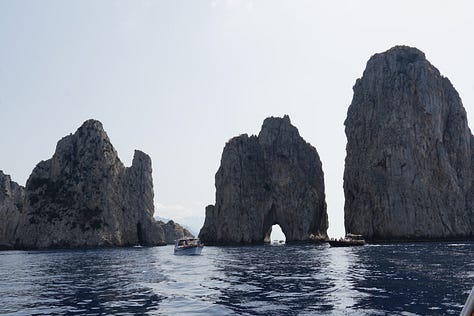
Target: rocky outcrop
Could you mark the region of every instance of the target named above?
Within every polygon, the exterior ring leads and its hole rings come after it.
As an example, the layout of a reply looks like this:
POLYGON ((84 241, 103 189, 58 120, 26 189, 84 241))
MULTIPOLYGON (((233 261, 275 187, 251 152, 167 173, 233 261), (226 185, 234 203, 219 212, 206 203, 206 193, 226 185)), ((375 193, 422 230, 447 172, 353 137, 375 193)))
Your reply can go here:
POLYGON ((474 156, 474 141, 467 123, 466 114, 459 96, 448 79, 441 76, 438 70, 426 60, 425 55, 416 48, 400 46, 383 53, 374 55, 368 62, 362 78, 358 79, 354 87, 354 95, 345 121, 347 140, 347 155, 344 175, 345 209, 345 227, 347 232, 359 233, 371 240, 410 240, 456 238, 469 238, 473 236, 474 156))
POLYGON ((20 212, 23 208, 23 204, 25 193, 23 187, 12 181, 9 175, 5 175, 0 169, 0 250, 7 249, 14 249, 14 240, 15 230, 18 224, 20 212))
POLYGON ((58 142, 55 153, 51 159, 39 163, 27 181, 25 201, 20 211, 15 237, 15 247, 25 249, 73 247, 122 246, 139 244, 144 245, 159 245, 165 242, 163 229, 154 219, 153 188, 151 158, 143 152, 135 151, 132 166, 127 168, 123 165, 102 126, 100 122, 93 120, 88 120, 74 134, 65 137, 58 142))
POLYGON ((216 187, 216 204, 207 207, 205 223, 199 234, 200 239, 208 244, 225 244, 262 243, 270 237, 272 224, 280 224, 288 242, 327 238, 328 220, 326 210, 323 173, 317 151, 300 136, 297 129, 291 124, 289 116, 282 118, 268 118, 264 121, 261 131, 258 136, 241 135, 230 140, 225 146, 221 160, 221 165, 215 177, 216 187))
POLYGON ((160 224, 164 231, 165 241, 168 244, 174 244, 177 239, 180 239, 186 237, 194 237, 193 234, 179 224, 174 222, 173 220, 169 220, 167 223, 161 222, 163 221, 158 221, 159 225, 160 224))

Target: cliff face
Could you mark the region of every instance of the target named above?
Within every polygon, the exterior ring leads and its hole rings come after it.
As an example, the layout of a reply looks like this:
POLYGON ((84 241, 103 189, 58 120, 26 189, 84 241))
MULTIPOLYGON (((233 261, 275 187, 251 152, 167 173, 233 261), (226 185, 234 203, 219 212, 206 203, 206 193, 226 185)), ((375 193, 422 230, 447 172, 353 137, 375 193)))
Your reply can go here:
POLYGON ((344 176, 345 208, 345 226, 347 232, 359 233, 373 240, 459 238, 473 236, 473 192, 474 141, 468 126, 465 112, 460 97, 449 81, 440 75, 439 71, 427 61, 424 54, 415 48, 405 47, 395 47, 386 52, 374 55, 368 62, 362 78, 358 79, 354 87, 354 95, 346 119, 347 152, 344 176))
POLYGON ((6 175, 0 170, 0 250, 5 249, 12 249, 14 246, 14 240, 15 230, 18 224, 20 212, 23 208, 23 204, 25 193, 24 188, 11 180, 10 176, 6 175))
POLYGON ((86 247, 107 246, 121 246, 138 244, 147 245, 157 245, 165 243, 163 229, 153 218, 154 211, 151 160, 147 155, 139 151, 135 151, 132 167, 124 167, 111 143, 100 122, 93 120, 88 120, 74 134, 65 137, 58 142, 55 153, 51 159, 39 163, 27 181, 25 205, 20 213, 18 227, 15 238, 16 248, 86 247))
POLYGON ((216 175, 216 205, 206 207, 206 220, 198 236, 207 244, 260 243, 269 238, 273 224, 279 224, 288 241, 303 241, 311 238, 326 239, 328 224, 325 199, 323 174, 318 154, 314 147, 304 141, 290 121, 289 116, 282 118, 267 118, 258 137, 244 135, 231 139, 226 145, 222 154, 221 165, 216 175))
POLYGON ((165 223, 161 221, 157 222, 160 224, 164 231, 165 241, 168 244, 174 244, 177 239, 180 239, 186 237, 194 237, 193 234, 183 227, 177 223, 171 220, 170 220, 166 223, 165 223))

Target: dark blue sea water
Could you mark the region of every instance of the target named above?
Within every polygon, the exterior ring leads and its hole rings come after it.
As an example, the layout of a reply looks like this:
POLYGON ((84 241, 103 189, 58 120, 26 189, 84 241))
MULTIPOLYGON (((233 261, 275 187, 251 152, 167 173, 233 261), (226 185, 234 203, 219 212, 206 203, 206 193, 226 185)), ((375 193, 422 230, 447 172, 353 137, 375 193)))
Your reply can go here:
POLYGON ((327 245, 301 245, 234 247, 205 247, 202 255, 194 257, 173 256, 173 247, 40 251, 29 252, 15 251, 0 252, 0 314, 13 315, 195 315, 454 315, 458 314, 474 282, 474 243, 417 243, 413 244, 374 245, 354 248, 331 248, 327 245))

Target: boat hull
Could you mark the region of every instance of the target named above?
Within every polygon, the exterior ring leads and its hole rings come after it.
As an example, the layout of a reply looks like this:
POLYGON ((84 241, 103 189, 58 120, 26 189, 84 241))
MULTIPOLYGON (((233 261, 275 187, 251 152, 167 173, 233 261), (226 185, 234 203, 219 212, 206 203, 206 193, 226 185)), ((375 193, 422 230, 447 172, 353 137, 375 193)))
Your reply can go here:
POLYGON ((328 241, 331 247, 346 247, 361 246, 365 245, 365 241, 356 240, 350 241, 345 240, 341 241, 335 240, 330 240, 332 241, 328 241))
POLYGON ((175 248, 174 250, 174 254, 177 255, 200 255, 202 251, 203 247, 201 246, 194 246, 192 247, 180 248, 175 248))

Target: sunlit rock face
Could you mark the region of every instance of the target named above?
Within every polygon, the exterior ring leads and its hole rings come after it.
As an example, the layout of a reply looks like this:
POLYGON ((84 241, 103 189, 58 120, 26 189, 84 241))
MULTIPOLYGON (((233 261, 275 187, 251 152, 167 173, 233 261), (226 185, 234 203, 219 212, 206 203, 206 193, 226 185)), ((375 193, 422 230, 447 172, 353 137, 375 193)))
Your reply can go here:
POLYGON ((18 224, 20 212, 23 208, 23 204, 25 193, 24 188, 11 180, 10 176, 5 174, 0 169, 0 250, 5 249, 14 249, 14 238, 15 230, 18 224))
POLYGON ((198 236, 207 244, 234 244, 263 243, 265 238, 269 238, 272 225, 279 224, 288 241, 304 241, 312 239, 326 239, 328 223, 324 189, 324 179, 320 160, 317 151, 300 136, 297 129, 291 123, 289 117, 279 118, 270 117, 265 120, 258 136, 241 135, 230 140, 225 146, 221 160, 221 165, 215 177, 216 187, 216 204, 207 207, 205 223, 198 236))
POLYGON ((424 53, 415 48, 398 46, 383 53, 374 55, 368 62, 362 78, 358 79, 354 87, 354 95, 345 121, 347 142, 344 178, 345 206, 345 227, 347 232, 359 233, 372 240, 410 240, 473 237, 473 189, 474 141, 467 123, 466 114, 459 96, 448 79, 441 76, 438 70, 426 60, 424 53))
POLYGON ((161 221, 158 221, 159 225, 160 224, 164 231, 165 241, 168 244, 174 244, 176 240, 187 237, 194 237, 192 233, 188 231, 188 230, 172 220, 169 220, 169 221, 165 223, 161 221))
POLYGON ((26 198, 19 216, 19 221, 15 237, 15 247, 29 249, 67 247, 83 247, 140 245, 160 245, 165 243, 163 228, 152 218, 154 213, 151 157, 142 152, 135 151, 132 167, 124 167, 100 122, 93 120, 88 120, 75 133, 65 137, 58 142, 55 153, 51 159, 39 163, 34 169, 26 184, 26 198))

